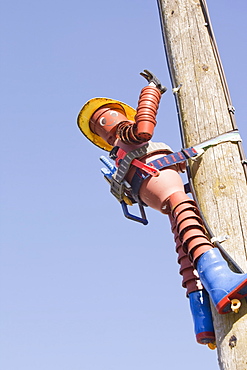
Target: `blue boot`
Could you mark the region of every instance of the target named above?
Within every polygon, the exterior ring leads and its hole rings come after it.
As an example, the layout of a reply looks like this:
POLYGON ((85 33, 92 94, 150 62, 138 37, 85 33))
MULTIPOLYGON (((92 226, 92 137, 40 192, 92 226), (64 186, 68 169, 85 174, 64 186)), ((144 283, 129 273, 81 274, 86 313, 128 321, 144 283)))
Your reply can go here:
POLYGON ((197 267, 196 267, 201 281, 204 287, 207 291, 211 299, 217 310, 219 314, 224 314, 232 311, 231 308, 231 299, 237 299, 239 300, 247 296, 247 274, 239 274, 232 272, 229 268, 227 263, 222 256, 220 252, 217 248, 214 248, 201 255, 201 256, 198 260, 197 267))
POLYGON ((215 336, 212 317, 211 310, 208 293, 207 293, 205 289, 201 290, 195 291, 189 294, 190 307, 193 319, 194 325, 194 330, 196 335, 196 339, 198 343, 203 344, 215 343, 215 336))

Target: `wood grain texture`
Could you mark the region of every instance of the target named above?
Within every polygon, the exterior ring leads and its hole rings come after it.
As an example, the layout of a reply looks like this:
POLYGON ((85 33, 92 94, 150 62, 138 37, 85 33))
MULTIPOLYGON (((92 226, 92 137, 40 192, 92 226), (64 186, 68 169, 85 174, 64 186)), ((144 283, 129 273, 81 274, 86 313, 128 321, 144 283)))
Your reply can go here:
MULTIPOLYGON (((211 44, 207 25, 204 18, 200 1, 196 0, 159 0, 161 14, 162 28, 173 87, 182 85, 176 94, 180 116, 184 132, 185 144, 188 147, 209 139, 233 129, 228 107, 214 53, 211 44)), ((237 144, 228 142, 208 149, 198 162, 191 162, 190 164, 195 190, 202 210, 215 236, 228 235, 229 239, 222 245, 244 271, 247 271, 247 190, 246 181, 237 144)), ((232 313, 225 315, 220 315, 213 309, 214 324, 216 333, 219 365, 220 369, 247 370, 247 306, 244 300, 238 314, 232 313)))

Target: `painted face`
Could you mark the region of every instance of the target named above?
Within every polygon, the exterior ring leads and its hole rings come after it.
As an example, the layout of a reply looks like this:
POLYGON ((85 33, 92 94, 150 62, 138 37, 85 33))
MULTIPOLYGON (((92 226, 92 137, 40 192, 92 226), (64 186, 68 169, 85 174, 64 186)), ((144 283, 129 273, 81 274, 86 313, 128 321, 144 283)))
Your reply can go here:
POLYGON ((116 130, 119 123, 123 121, 127 121, 127 117, 126 117, 123 109, 119 106, 103 106, 96 111, 92 116, 90 120, 90 128, 92 132, 98 135, 105 140, 108 144, 113 145, 116 139, 116 130))

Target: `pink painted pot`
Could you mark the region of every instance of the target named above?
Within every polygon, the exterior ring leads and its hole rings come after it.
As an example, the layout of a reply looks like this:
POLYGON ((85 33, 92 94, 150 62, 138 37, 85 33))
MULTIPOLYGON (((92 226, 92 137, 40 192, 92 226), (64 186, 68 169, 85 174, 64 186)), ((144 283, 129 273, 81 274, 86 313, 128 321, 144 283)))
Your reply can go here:
POLYGON ((200 290, 203 288, 201 283, 198 277, 194 268, 192 267, 189 268, 183 271, 183 275, 182 286, 187 289, 187 295, 192 292, 195 291, 200 290))
POLYGON ((197 234, 192 237, 188 238, 183 242, 182 247, 185 253, 186 253, 192 250, 197 247, 204 245, 212 245, 205 235, 199 234, 197 234))
POLYGON ((188 257, 187 253, 183 258, 180 259, 180 264, 181 266, 179 271, 182 276, 184 270, 192 267, 192 264, 188 257))
POLYGON ((183 236, 187 231, 195 229, 200 230, 204 233, 204 228, 202 225, 201 219, 192 218, 184 220, 180 223, 178 231, 180 235, 180 239, 182 237, 183 239, 183 236))
POLYGON ((169 201, 172 211, 173 218, 175 216, 177 212, 177 208, 181 205, 181 207, 183 203, 188 204, 188 203, 194 205, 195 207, 196 203, 184 193, 184 191, 180 192, 174 193, 169 197, 169 201))
POLYGON ((191 256, 193 259, 195 266, 196 264, 196 262, 199 257, 201 257, 201 255, 213 248, 213 246, 209 244, 207 245, 203 245, 198 248, 197 248, 193 251, 189 252, 191 256))
POLYGON ((181 230, 182 226, 181 226, 183 222, 187 221, 188 220, 196 220, 199 222, 197 223, 203 224, 202 219, 192 211, 188 210, 181 213, 177 218, 177 229, 180 230, 181 230))
POLYGON ((170 213, 170 208, 168 202, 169 197, 174 193, 182 193, 186 196, 183 190, 184 186, 182 180, 180 176, 175 169, 168 168, 161 171, 159 177, 150 177, 144 181, 140 189, 139 194, 140 197, 143 202, 152 208, 158 210, 163 213, 170 213))

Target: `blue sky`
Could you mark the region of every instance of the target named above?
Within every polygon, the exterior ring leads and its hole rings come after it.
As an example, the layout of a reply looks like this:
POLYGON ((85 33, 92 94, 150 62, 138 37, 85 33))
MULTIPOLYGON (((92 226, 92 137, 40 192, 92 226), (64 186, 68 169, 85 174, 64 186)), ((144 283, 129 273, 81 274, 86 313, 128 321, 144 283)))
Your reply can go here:
MULTIPOLYGON (((13 1, 1 3, 1 144, 1 173, 0 192, 1 196, 0 303, 0 367, 4 370, 110 370, 217 369, 216 352, 196 343, 188 304, 178 271, 173 239, 167 217, 148 208, 149 226, 144 226, 125 219, 117 202, 109 193, 108 185, 101 177, 99 156, 104 153, 85 139, 77 128, 76 119, 83 104, 92 97, 105 96, 121 100, 136 108, 139 92, 146 82, 138 73, 147 68, 154 72, 168 88, 168 92, 163 96, 158 118, 158 124, 154 139, 166 142, 176 150, 181 148, 178 125, 163 47, 156 1, 127 0, 123 2, 109 0, 88 2, 75 0, 13 1)), ((247 3, 239 0, 208 0, 209 9, 236 113, 237 123, 245 143, 246 127, 246 38, 247 30, 246 19, 247 3)))

